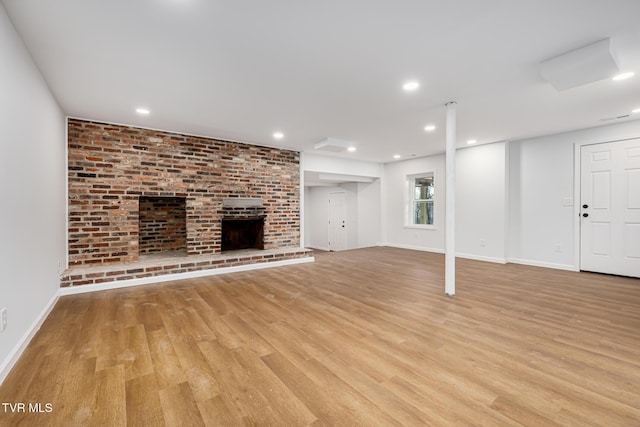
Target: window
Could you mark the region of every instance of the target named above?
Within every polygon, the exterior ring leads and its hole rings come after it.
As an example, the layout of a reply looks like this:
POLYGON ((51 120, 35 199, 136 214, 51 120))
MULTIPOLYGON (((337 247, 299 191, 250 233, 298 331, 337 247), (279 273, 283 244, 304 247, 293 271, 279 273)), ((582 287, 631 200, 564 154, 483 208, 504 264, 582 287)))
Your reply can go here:
POLYGON ((429 228, 433 228, 434 222, 434 172, 407 176, 409 190, 408 199, 408 206, 407 225, 429 228))

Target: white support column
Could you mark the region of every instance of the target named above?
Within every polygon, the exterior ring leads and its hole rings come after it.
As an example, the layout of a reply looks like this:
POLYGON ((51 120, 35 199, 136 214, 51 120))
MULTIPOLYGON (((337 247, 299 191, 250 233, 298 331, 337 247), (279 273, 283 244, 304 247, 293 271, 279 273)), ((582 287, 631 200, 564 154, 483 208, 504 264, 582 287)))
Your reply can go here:
POLYGON ((446 104, 446 187, 445 220, 445 294, 452 296, 455 294, 455 191, 455 164, 456 142, 456 102, 450 102, 446 104))

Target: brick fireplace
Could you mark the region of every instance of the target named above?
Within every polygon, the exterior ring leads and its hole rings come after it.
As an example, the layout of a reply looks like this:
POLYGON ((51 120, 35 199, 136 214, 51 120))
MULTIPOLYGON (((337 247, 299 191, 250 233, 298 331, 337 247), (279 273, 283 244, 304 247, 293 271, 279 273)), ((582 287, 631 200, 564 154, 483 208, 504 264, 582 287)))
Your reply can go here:
MULTIPOLYGON (((71 279, 75 271, 90 269, 106 271, 95 279, 107 279, 108 268, 137 263, 146 255, 167 252, 183 255, 186 259, 199 257, 203 268, 212 268, 203 259, 222 254, 222 219, 251 215, 263 219, 262 244, 265 251, 275 250, 282 258, 308 256, 307 252, 300 249, 299 152, 111 124, 68 119, 69 253, 70 270, 63 278, 63 286, 81 284, 71 279), (247 200, 255 204, 259 201, 259 206, 247 206, 247 200)), ((108 280, 88 281, 83 272, 82 283, 99 283, 108 280)), ((261 262, 255 256, 246 262, 261 262)))
POLYGON ((264 207, 261 199, 253 198, 228 198, 223 200, 222 216, 222 230, 221 247, 222 251, 229 251, 243 249, 264 249, 264 220, 266 216, 264 207))

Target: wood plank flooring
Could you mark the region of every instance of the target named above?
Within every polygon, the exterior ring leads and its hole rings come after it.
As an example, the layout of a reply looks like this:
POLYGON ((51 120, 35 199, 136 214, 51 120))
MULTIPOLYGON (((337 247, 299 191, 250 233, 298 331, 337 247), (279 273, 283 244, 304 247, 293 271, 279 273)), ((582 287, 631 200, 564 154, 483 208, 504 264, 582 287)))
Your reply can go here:
POLYGON ((459 259, 457 293, 452 299, 443 294, 443 255, 390 248, 373 248, 335 253, 317 253, 315 263, 62 297, 0 389, 1 402, 50 403, 53 411, 37 413, 0 411, 1 426, 227 426, 258 425, 281 426, 417 426, 421 425, 640 426, 640 280, 514 265, 500 265, 459 259))

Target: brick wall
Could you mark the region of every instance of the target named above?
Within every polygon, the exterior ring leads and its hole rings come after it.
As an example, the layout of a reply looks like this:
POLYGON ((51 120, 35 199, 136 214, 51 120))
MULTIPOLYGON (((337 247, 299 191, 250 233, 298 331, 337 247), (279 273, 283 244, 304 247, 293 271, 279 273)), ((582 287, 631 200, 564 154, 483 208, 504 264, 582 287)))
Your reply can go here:
POLYGON ((262 198, 266 214, 264 236, 265 249, 299 246, 299 153, 291 151, 117 125, 69 119, 68 126, 69 160, 68 170, 69 190, 69 257, 71 266, 136 261, 139 255, 139 196, 162 197, 180 197, 186 199, 186 250, 189 255, 215 254, 220 252, 222 199, 232 197, 262 198))
POLYGON ((139 200, 139 254, 186 251, 186 199, 177 197, 153 197, 141 196, 139 200))

